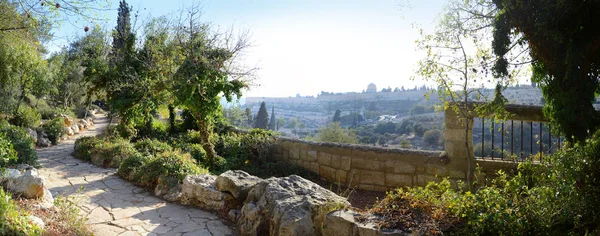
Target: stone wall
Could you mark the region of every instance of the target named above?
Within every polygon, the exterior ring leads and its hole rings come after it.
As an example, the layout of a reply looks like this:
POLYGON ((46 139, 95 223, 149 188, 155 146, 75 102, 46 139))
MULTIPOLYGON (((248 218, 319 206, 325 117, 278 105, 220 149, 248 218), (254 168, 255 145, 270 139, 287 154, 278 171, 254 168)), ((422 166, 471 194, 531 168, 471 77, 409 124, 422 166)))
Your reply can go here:
POLYGON ((385 191, 404 186, 423 186, 431 181, 438 180, 440 176, 448 176, 452 179, 465 179, 465 171, 452 169, 448 159, 443 152, 435 151, 425 151, 405 149, 391 149, 371 146, 328 143, 321 143, 278 137, 273 156, 287 161, 316 173, 333 183, 339 183, 345 186, 357 187, 359 189, 378 191, 385 191))

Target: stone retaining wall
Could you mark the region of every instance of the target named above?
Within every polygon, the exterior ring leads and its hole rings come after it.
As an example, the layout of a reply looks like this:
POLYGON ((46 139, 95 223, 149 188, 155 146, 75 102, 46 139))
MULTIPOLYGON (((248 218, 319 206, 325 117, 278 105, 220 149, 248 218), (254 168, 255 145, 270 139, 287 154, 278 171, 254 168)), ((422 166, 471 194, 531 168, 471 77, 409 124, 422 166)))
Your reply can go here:
POLYGON ((449 161, 444 152, 436 151, 425 151, 405 149, 392 149, 360 145, 353 145, 330 143, 322 143, 278 137, 274 150, 273 157, 281 159, 302 167, 318 174, 332 183, 339 183, 345 186, 357 187, 358 189, 378 191, 385 191, 404 186, 423 186, 431 181, 438 180, 440 176, 448 176, 452 179, 465 179, 465 172, 450 168, 449 161))

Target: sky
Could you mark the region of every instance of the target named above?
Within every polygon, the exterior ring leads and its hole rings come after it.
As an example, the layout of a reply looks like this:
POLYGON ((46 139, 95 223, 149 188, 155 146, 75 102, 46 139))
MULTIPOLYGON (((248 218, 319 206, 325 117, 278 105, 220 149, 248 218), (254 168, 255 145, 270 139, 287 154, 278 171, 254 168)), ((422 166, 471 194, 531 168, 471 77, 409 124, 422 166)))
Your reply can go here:
MULTIPOLYGON (((250 34, 252 47, 245 53, 244 64, 251 67, 259 67, 252 88, 244 94, 250 97, 279 97, 317 95, 322 91, 333 92, 360 92, 365 89, 369 83, 375 83, 378 88, 413 87, 425 82, 409 80, 415 71, 416 62, 423 57, 423 53, 415 51, 415 40, 419 38, 418 27, 430 32, 448 0, 428 0, 424 1, 412 0, 206 0, 201 2, 204 21, 211 22, 213 26, 221 29, 248 30, 250 34)), ((84 22, 72 21, 54 30, 56 39, 48 44, 48 48, 54 52, 67 43, 69 39, 84 35, 83 27, 98 24, 107 29, 113 29, 116 23, 118 0, 109 0, 112 9, 98 13, 105 21, 84 22)), ((189 0, 129 0, 128 2, 143 20, 153 16, 177 16, 177 11, 194 3, 189 0)))

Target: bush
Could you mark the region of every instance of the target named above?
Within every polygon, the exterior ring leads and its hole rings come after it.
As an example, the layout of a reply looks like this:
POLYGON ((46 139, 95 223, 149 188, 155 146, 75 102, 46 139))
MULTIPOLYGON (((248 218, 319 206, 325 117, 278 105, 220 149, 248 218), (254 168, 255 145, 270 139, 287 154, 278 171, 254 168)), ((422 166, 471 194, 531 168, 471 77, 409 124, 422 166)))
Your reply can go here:
POLYGON ((20 106, 16 113, 9 121, 11 124, 22 127, 30 128, 34 128, 39 126, 41 120, 41 116, 35 109, 28 106, 20 106))
POLYGON ((240 169, 249 172, 253 172, 257 168, 261 168, 261 165, 267 162, 267 158, 270 153, 270 149, 274 141, 273 133, 270 131, 259 129, 253 129, 245 134, 231 133, 221 136, 215 147, 215 151, 221 156, 225 158, 226 164, 219 169, 215 169, 217 172, 230 169, 240 169))
POLYGON ((40 235, 44 232, 37 225, 30 223, 25 212, 22 211, 12 199, 10 194, 6 193, 1 187, 0 189, 0 235, 40 235))
POLYGON ((9 163, 13 162, 13 163, 17 161, 18 160, 17 153, 14 149, 12 144, 11 143, 4 135, 5 134, 0 133, 0 169, 7 166, 9 163))
POLYGON ((84 137, 78 138, 75 142, 74 147, 74 151, 73 156, 79 159, 89 161, 91 158, 92 151, 93 151, 105 141, 102 138, 98 137, 88 136, 90 137, 84 137))
MULTIPOLYGON (((123 167, 131 169, 135 168, 138 163, 142 163, 139 169, 144 171, 133 171, 130 175, 130 179, 134 181, 139 185, 147 188, 154 189, 160 180, 174 181, 181 182, 187 175, 191 175, 208 173, 208 171, 198 166, 195 161, 191 158, 189 154, 183 154, 178 151, 170 151, 159 154, 147 160, 139 157, 135 157, 136 159, 125 162, 126 166, 123 167)), ((126 169, 123 170, 125 173, 126 169)))
POLYGON ((330 122, 327 127, 320 128, 314 140, 321 142, 328 142, 343 143, 354 144, 358 143, 358 138, 354 131, 341 127, 339 123, 335 122, 330 122))
POLYGON ((136 180, 132 178, 131 177, 140 175, 138 174, 140 170, 144 170, 141 167, 145 165, 151 158, 151 156, 145 155, 141 153, 139 153, 124 159, 121 163, 118 169, 117 173, 123 178, 135 182, 136 180))
POLYGON ((35 144, 33 139, 25 129, 23 128, 8 124, 6 121, 0 121, 0 133, 3 133, 8 140, 12 143, 14 149, 17 153, 17 160, 13 162, 8 163, 8 165, 21 164, 28 164, 32 166, 38 166, 38 158, 37 153, 35 149, 35 144))
POLYGON ((150 155, 155 155, 163 152, 172 150, 172 148, 169 144, 153 139, 144 139, 136 142, 134 145, 137 151, 143 154, 150 155))
POLYGON ((61 117, 57 117, 47 122, 42 125, 42 130, 48 135, 48 139, 55 145, 58 143, 58 139, 64 134, 65 124, 62 118, 61 117))

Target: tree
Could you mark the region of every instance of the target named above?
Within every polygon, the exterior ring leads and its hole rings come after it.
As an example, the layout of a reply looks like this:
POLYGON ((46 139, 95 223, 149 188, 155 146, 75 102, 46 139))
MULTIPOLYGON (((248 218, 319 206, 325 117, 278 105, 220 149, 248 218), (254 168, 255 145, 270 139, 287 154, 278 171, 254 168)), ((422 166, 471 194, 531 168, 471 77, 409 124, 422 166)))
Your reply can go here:
POLYGON ((277 130, 281 129, 280 128, 285 126, 286 122, 284 118, 279 118, 277 121, 277 130))
POLYGON ((342 128, 339 123, 335 122, 330 122, 326 127, 320 128, 317 134, 314 138, 315 141, 325 142, 346 143, 354 144, 358 143, 358 138, 354 132, 350 130, 342 128))
POLYGON ((380 122, 376 125, 375 130, 375 132, 380 134, 391 133, 395 133, 396 131, 396 124, 390 121, 388 122, 380 122))
POLYGON ((277 122, 275 116, 274 109, 274 105, 272 108, 271 119, 270 117, 269 128, 271 130, 276 130, 276 125, 277 127, 276 122, 277 122))
POLYGON ((253 127, 253 117, 252 112, 250 108, 246 108, 245 111, 246 125, 249 127, 253 127))
POLYGON ((338 108, 338 110, 336 110, 333 118, 333 122, 340 122, 342 121, 341 116, 341 112, 338 108))
POLYGON ((412 148, 412 145, 410 141, 406 139, 403 139, 400 143, 400 147, 403 148, 412 148))
POLYGON ((544 113, 548 115, 554 127, 558 128, 571 141, 582 142, 600 126, 600 117, 592 105, 595 96, 600 90, 599 84, 600 72, 600 50, 598 46, 600 18, 596 16, 600 8, 600 1, 557 1, 543 0, 537 1, 495 0, 495 4, 499 10, 495 12, 493 46, 498 59, 494 66, 495 77, 506 77, 510 64, 506 59, 509 49, 515 44, 528 45, 530 55, 533 60, 532 71, 533 69, 532 82, 538 83, 542 89, 545 100, 544 113), (515 33, 521 34, 523 38, 511 38, 515 33))
POLYGON ((268 129, 268 119, 269 119, 267 110, 265 102, 261 102, 261 104, 258 112, 256 118, 256 120, 254 128, 267 129, 268 129))
POLYGON ((422 140, 424 144, 428 145, 432 148, 433 148, 439 145, 442 139, 443 135, 441 131, 439 130, 427 130, 423 135, 423 136, 422 140))
POLYGON ((298 126, 299 122, 297 118, 294 118, 290 119, 287 123, 286 129, 287 128, 294 129, 298 126))
MULTIPOLYGON (((494 111, 495 118, 504 118, 506 114, 503 110, 506 100, 500 92, 509 84, 516 79, 520 71, 518 65, 514 69, 507 73, 507 77, 492 81, 489 75, 490 68, 495 62, 491 54, 491 49, 484 39, 489 37, 492 32, 491 26, 494 14, 497 10, 490 1, 460 1, 456 0, 451 2, 445 10, 437 28, 433 34, 424 34, 422 30, 422 39, 417 41, 417 47, 426 53, 425 58, 419 62, 417 74, 423 79, 434 82, 439 86, 437 92, 443 109, 453 109, 465 127, 465 133, 467 138, 470 129, 469 122, 479 113, 494 111), (496 84, 496 91, 492 100, 483 95, 480 89, 485 87, 486 83, 490 85, 496 84), (478 100, 488 102, 485 106, 469 103, 473 94, 478 100)), ((469 140, 465 139, 464 147, 467 151, 467 180, 469 187, 473 168, 472 161, 473 154, 469 147, 469 140)), ((512 49, 514 53, 507 54, 509 62, 524 61, 519 45, 515 45, 512 49)), ((415 133, 424 133, 424 129, 414 126, 415 133)))
POLYGON ((207 159, 210 164, 217 165, 218 158, 211 139, 213 121, 220 109, 220 101, 223 96, 230 102, 233 96, 241 97, 243 89, 248 87, 248 78, 252 76, 253 69, 246 70, 238 61, 242 58, 240 54, 248 47, 248 40, 245 34, 237 35, 230 33, 211 32, 207 24, 199 22, 199 6, 188 7, 188 13, 177 28, 176 40, 179 44, 176 48, 180 50, 178 56, 185 58, 174 75, 173 92, 176 103, 190 110, 197 123, 203 147, 206 153, 207 159))

